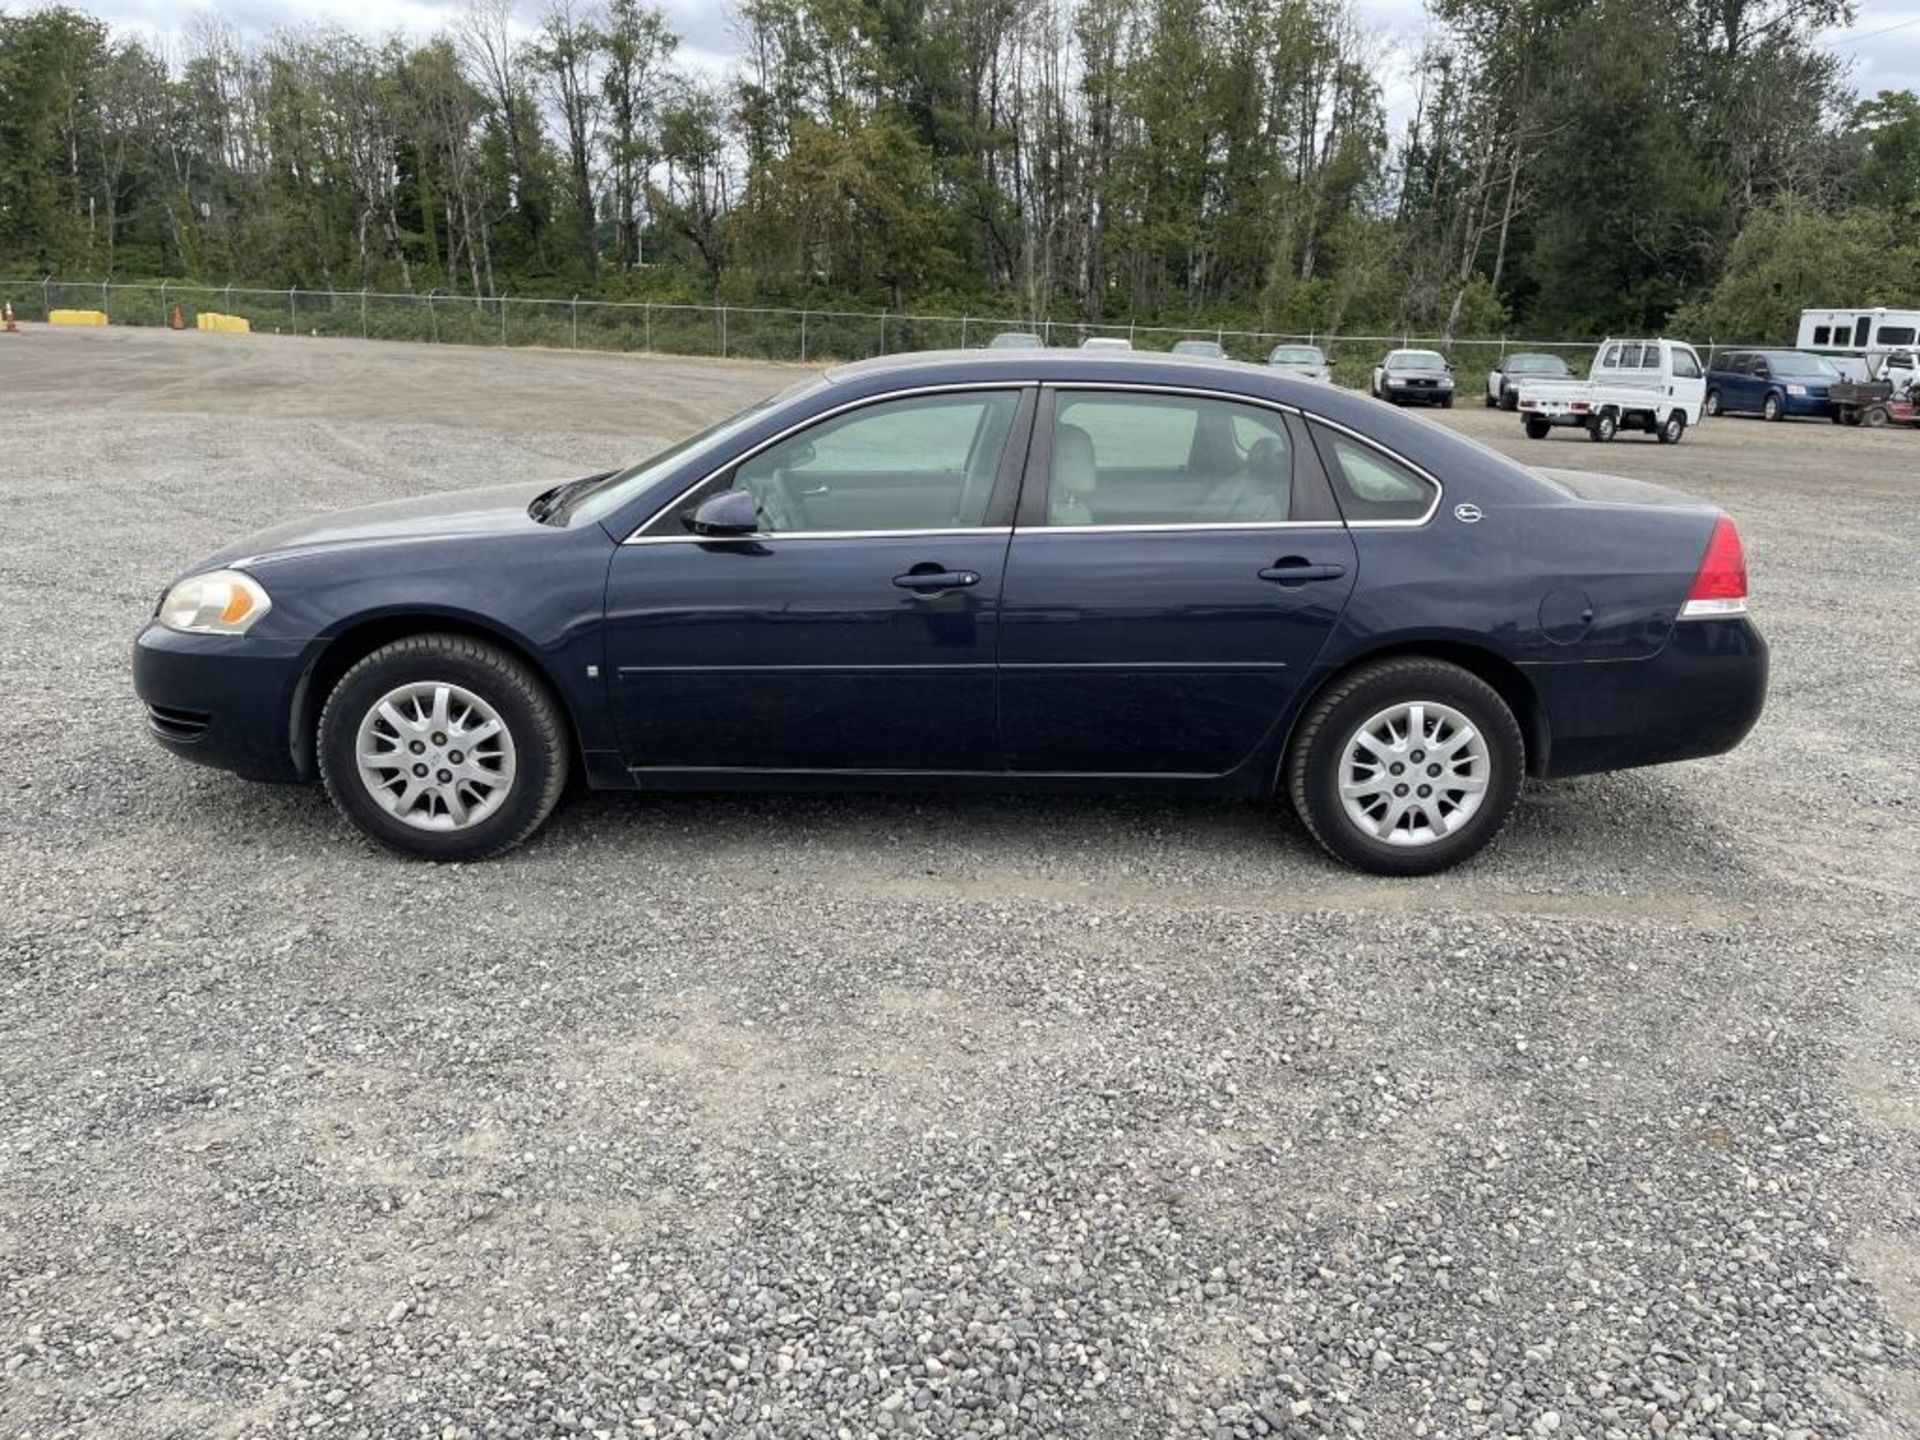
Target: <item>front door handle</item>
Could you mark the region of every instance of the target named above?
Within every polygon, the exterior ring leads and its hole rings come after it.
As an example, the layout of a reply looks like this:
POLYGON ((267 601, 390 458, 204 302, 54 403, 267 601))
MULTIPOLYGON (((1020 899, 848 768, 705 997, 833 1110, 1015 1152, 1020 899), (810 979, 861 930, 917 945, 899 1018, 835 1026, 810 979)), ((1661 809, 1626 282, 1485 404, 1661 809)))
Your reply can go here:
POLYGON ((978 572, 967 571, 927 570, 917 569, 894 577, 892 583, 898 587, 921 593, 928 593, 970 587, 979 583, 981 577, 978 572))
POLYGON ((1284 557, 1271 566, 1262 569, 1256 573, 1261 580, 1285 586, 1342 578, 1346 573, 1346 567, 1339 564, 1313 564, 1300 557, 1284 557))

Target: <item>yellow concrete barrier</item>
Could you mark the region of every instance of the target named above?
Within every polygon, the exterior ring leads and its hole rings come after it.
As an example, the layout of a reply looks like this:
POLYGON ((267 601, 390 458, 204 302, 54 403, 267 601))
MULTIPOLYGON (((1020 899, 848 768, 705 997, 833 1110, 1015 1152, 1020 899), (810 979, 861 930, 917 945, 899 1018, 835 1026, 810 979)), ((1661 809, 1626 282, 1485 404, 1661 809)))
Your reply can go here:
POLYGON ((245 317, 203 311, 197 314, 196 325, 198 330, 225 333, 250 333, 250 321, 245 317))
POLYGON ((106 312, 94 310, 54 309, 48 313, 48 322, 53 325, 96 326, 101 327, 109 324, 106 312))

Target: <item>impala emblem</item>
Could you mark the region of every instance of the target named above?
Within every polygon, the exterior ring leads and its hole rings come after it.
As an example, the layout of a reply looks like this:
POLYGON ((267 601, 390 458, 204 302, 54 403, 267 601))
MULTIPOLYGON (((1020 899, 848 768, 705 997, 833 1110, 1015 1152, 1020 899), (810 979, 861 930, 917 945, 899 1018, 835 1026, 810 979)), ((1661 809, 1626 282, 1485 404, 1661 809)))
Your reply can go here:
POLYGON ((1463 503, 1455 506, 1453 513, 1458 521, 1467 524, 1478 523, 1483 517, 1483 513, 1479 506, 1469 503, 1463 503))

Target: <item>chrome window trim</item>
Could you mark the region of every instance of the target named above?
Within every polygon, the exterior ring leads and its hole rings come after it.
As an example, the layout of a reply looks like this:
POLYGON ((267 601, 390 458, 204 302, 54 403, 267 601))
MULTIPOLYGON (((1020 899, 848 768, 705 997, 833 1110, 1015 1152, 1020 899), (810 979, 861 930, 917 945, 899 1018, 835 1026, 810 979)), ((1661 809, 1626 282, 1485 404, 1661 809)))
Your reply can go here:
POLYGON ((621 543, 625 545, 692 541, 698 543, 732 540, 762 541, 772 539, 875 537, 941 534, 1004 533, 1009 527, 952 527, 930 530, 872 531, 802 531, 723 537, 684 535, 644 537, 643 532, 725 471, 744 463, 802 430, 846 412, 874 405, 922 395, 976 392, 1018 392, 1040 388, 1038 379, 1002 379, 990 381, 967 381, 907 388, 853 399, 808 416, 707 472, 645 518, 621 543))
POLYGON ((950 527, 913 529, 765 532, 731 535, 701 535, 697 534, 646 536, 634 535, 621 543, 628 545, 759 543, 816 540, 872 539, 889 538, 1007 536, 1012 525, 982 527, 950 527))
POLYGON ((1102 533, 1259 531, 1316 529, 1321 530, 1340 530, 1348 527, 1341 521, 1314 521, 1189 522, 1155 522, 1064 525, 1016 526, 1015 533, 1022 536, 1062 535, 1102 533))

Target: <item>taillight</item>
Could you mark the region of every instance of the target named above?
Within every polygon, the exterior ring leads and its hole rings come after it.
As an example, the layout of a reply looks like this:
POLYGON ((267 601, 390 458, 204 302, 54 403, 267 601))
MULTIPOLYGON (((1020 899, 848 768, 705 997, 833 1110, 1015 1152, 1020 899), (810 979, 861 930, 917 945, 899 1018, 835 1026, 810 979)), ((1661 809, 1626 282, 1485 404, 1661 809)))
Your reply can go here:
POLYGON ((1717 521, 1694 581, 1678 618, 1714 618, 1746 614, 1748 586, 1744 552, 1737 529, 1730 517, 1722 514, 1717 521))

